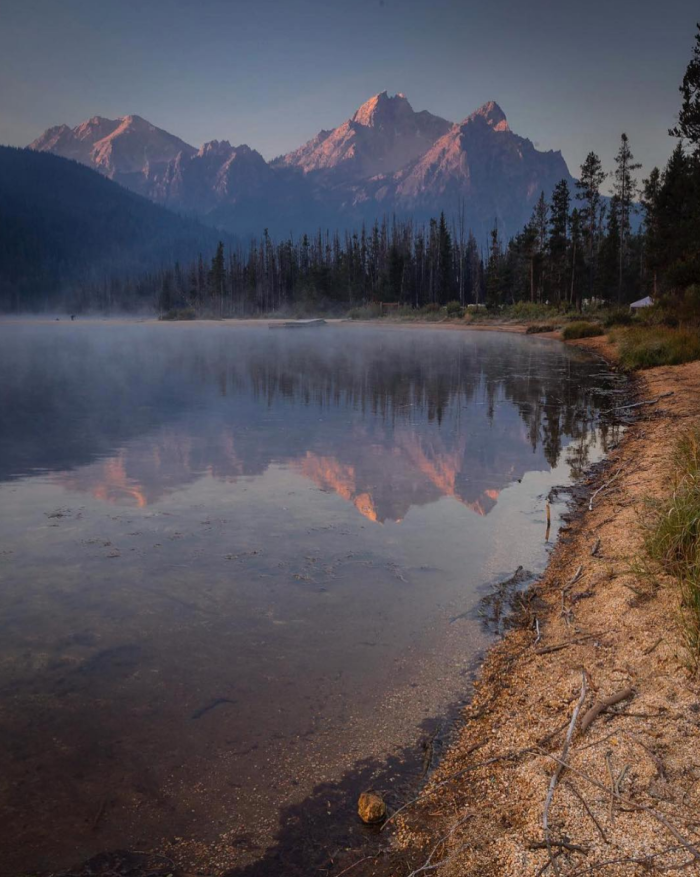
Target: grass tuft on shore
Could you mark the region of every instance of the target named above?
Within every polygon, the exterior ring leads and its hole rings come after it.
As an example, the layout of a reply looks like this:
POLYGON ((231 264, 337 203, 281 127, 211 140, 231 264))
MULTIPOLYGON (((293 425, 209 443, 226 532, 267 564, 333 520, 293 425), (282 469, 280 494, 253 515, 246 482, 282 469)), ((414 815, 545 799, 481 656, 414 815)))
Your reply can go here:
POLYGON ((622 366, 627 369, 641 369, 667 365, 676 365, 700 359, 700 332, 696 329, 676 329, 658 325, 656 326, 644 326, 615 330, 611 335, 611 339, 617 345, 622 366))
POLYGON ((671 461, 671 494, 668 500, 655 503, 652 507, 652 515, 646 532, 644 545, 647 556, 675 581, 680 591, 682 628, 691 663, 694 668, 700 667, 700 428, 696 427, 684 433, 677 443, 671 461))
POLYGON ((565 326, 562 332, 564 340, 572 340, 599 336, 604 334, 604 330, 600 324, 586 321, 576 321, 565 326))

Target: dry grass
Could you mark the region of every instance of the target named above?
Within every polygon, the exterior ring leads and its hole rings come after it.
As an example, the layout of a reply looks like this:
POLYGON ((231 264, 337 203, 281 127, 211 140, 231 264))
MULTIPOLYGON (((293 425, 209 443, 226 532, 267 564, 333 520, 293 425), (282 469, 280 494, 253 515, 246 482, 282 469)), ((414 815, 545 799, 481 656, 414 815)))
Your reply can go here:
POLYGON ((655 503, 645 540, 645 549, 650 559, 673 578, 680 590, 682 626, 691 663, 695 669, 700 663, 700 428, 696 427, 684 433, 677 442, 672 460, 671 496, 655 503))
POLYGON ((618 347, 620 363, 625 369, 643 369, 666 365, 678 365, 700 359, 700 332, 696 329, 679 329, 662 326, 641 326, 628 329, 615 330, 611 335, 611 339, 618 347))

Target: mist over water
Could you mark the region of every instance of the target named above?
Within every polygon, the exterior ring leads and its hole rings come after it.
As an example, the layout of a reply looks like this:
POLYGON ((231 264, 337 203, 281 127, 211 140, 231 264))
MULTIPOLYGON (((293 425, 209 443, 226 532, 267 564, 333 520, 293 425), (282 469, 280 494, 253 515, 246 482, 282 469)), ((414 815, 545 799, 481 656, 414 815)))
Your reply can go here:
POLYGON ((513 335, 339 327, 303 332, 211 325, 61 324, 0 324, 0 560, 0 777, 0 846, 13 850, 0 867, 2 873, 67 866, 102 849, 156 845, 172 835, 226 847, 232 865, 260 858, 278 828, 279 808, 303 800, 318 782, 339 780, 359 759, 383 758, 415 743, 424 718, 437 718, 466 692, 466 674, 489 639, 473 611, 486 586, 522 566, 538 573, 546 562, 544 498, 553 485, 566 483, 604 453, 607 431, 594 425, 596 411, 610 406, 610 389, 597 362, 564 345, 513 335))

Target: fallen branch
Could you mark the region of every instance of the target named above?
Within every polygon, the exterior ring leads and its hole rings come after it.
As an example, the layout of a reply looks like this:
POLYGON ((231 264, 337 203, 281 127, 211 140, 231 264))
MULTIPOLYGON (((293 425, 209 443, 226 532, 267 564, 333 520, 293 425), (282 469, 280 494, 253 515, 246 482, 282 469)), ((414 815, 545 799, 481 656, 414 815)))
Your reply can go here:
POLYGON ((573 586, 579 579, 581 577, 583 568, 581 563, 578 568, 576 572, 570 582, 566 585, 565 590, 567 590, 573 586))
MULTIPOLYGON (((628 807, 646 812, 656 821, 663 826, 674 836, 677 841, 691 853, 695 861, 700 861, 700 851, 689 841, 662 815, 654 808, 640 803, 636 803, 618 793, 613 790, 612 794, 621 803, 628 807)), ((541 754, 559 764, 564 768, 568 769, 571 773, 585 780, 592 785, 606 793, 611 793, 607 786, 575 768, 564 760, 543 750, 541 754)))
POLYGON ((627 731, 627 734, 650 755, 656 767, 658 776, 664 781, 667 781, 668 779, 663 761, 661 759, 655 751, 644 743, 637 735, 627 731))
POLYGON ((596 557, 599 549, 600 548, 601 540, 599 537, 594 544, 591 551, 591 555, 592 557, 596 557))
POLYGON ((600 714, 610 707, 628 698, 634 694, 634 689, 630 686, 608 697, 597 701, 587 712, 584 716, 581 723, 581 734, 583 735, 596 718, 600 714))
POLYGON ((583 705, 588 689, 586 671, 583 669, 581 689, 578 701, 572 715, 562 751, 561 759, 551 777, 545 801, 543 813, 543 825, 544 839, 550 860, 554 867, 555 873, 559 874, 559 867, 556 859, 552 857, 552 845, 550 837, 549 812, 559 778, 564 768, 579 713, 583 705))
MULTIPOLYGON (((647 869, 653 866, 654 860, 666 855, 676 853, 684 847, 680 846, 671 846, 657 852, 635 857, 631 856, 622 856, 612 859, 600 861, 588 867, 571 872, 569 877, 582 877, 616 864, 622 864, 626 865, 635 864, 641 864, 647 869)), ((695 860, 691 858, 690 862, 681 863, 679 865, 663 867, 662 871, 682 870, 695 860)))
POLYGON ((554 644, 550 646, 542 647, 535 650, 535 654, 541 655, 553 653, 566 648, 572 645, 579 644, 591 638, 595 638, 598 634, 592 633, 590 634, 585 634, 574 637, 567 641, 554 644))
POLYGON ((663 636, 658 638, 654 644, 643 651, 643 655, 647 655, 652 653, 663 641, 663 636))
POLYGON ((646 405, 653 405, 658 403, 662 399, 674 395, 674 391, 668 391, 653 399, 644 400, 639 402, 613 408, 601 412, 601 414, 606 414, 624 410, 631 410, 646 405))
POLYGON ((611 827, 614 823, 614 813, 615 795, 616 787, 614 774, 611 761, 611 752, 607 751, 605 754, 605 760, 609 778, 611 783, 609 807, 609 820, 611 827))
POLYGON ((607 836, 599 822, 591 810, 589 806, 583 797, 573 785, 573 784, 567 782, 565 785, 578 799, 586 811, 592 822, 593 822, 601 836, 602 840, 607 844, 609 843, 607 836))
POLYGON ((447 834, 440 838, 430 853, 424 864, 410 873, 407 877, 415 877, 415 875, 436 869, 442 865, 447 864, 460 851, 468 845, 464 844, 456 850, 453 856, 433 864, 433 857, 441 846, 447 842, 457 829, 469 819, 473 817, 471 813, 465 817, 454 825, 447 834))
MULTIPOLYGON (((550 740, 566 727, 565 723, 542 737, 532 745, 518 750, 509 751, 492 757, 483 761, 474 763, 450 775, 427 790, 423 789, 419 794, 405 803, 385 820, 380 829, 382 831, 402 812, 425 797, 429 798, 434 792, 455 780, 474 770, 505 760, 513 760, 523 755, 539 751, 540 747, 550 740)), ((482 741, 472 746, 466 754, 468 754, 484 745, 488 741, 482 741)))
MULTIPOLYGON (((587 847, 582 846, 563 841, 559 841, 551 840, 549 846, 563 849, 568 851, 577 852, 587 855, 589 851, 587 847)), ((546 842, 532 842, 527 845, 528 849, 535 850, 548 848, 546 842)))
POLYGON ((622 466, 615 474, 613 477, 606 482, 591 495, 589 502, 588 510, 593 512, 593 501, 595 498, 601 491, 610 486, 621 473, 622 471, 622 466))

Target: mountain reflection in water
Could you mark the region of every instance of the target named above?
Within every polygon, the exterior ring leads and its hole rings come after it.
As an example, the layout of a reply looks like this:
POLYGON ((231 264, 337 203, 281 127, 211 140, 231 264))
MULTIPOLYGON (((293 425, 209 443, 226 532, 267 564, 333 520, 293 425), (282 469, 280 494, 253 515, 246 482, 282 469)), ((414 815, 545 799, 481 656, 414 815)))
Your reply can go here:
MULTIPOLYGON (((285 808, 300 805, 324 782, 338 806, 322 812, 324 826, 337 820, 345 847, 359 782, 398 789, 402 774, 379 780, 375 762, 415 748, 422 722, 433 735, 449 706, 465 696, 474 660, 491 639, 474 612, 486 585, 510 575, 519 563, 536 573, 546 564, 544 497, 600 456, 614 435, 595 416, 618 392, 594 361, 564 345, 515 335, 339 326, 312 333, 279 332, 228 324, 60 323, 0 325, 0 711, 0 875, 59 871, 104 849, 164 849, 186 872, 214 874, 239 865, 264 860, 285 808)), ((563 507, 554 503, 554 533, 563 507)))
POLYGON ((186 350, 167 342, 154 354, 147 335, 134 326, 127 348, 106 336, 97 339, 73 336, 70 349, 50 348, 45 357, 16 372, 2 391, 4 410, 16 413, 3 429, 0 477, 16 477, 41 468, 52 472, 55 483, 115 505, 145 507, 205 476, 234 484, 243 476, 261 475, 272 463, 288 466, 324 490, 335 492, 371 522, 401 521, 411 508, 449 496, 481 515, 491 512, 503 487, 530 471, 556 467, 564 444, 575 441, 584 447, 594 434, 589 427, 595 404, 594 382, 586 379, 587 363, 554 344, 511 336, 479 336, 479 344, 452 333, 416 334, 349 329, 329 330, 314 338, 251 331, 227 338, 220 330, 213 338, 188 334, 186 350), (57 441, 36 448, 46 427, 57 441), (28 382, 34 389, 26 399, 28 382))

